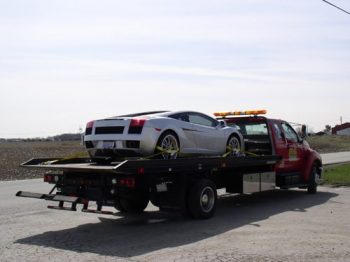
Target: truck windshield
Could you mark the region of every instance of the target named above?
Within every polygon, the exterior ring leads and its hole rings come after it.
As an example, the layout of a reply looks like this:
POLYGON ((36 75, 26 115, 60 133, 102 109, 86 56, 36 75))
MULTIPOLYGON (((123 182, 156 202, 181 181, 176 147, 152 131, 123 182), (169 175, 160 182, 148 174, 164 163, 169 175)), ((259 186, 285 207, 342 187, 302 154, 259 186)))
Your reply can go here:
POLYGON ((228 123, 229 126, 235 126, 243 136, 250 135, 264 135, 264 136, 268 135, 268 130, 266 124, 267 123, 228 123))
POLYGON ((265 119, 243 118, 239 118, 241 119, 236 119, 227 121, 227 125, 236 127, 241 134, 244 138, 245 146, 245 150, 247 154, 264 155, 271 155, 273 150, 271 142, 268 128, 267 123, 265 119))

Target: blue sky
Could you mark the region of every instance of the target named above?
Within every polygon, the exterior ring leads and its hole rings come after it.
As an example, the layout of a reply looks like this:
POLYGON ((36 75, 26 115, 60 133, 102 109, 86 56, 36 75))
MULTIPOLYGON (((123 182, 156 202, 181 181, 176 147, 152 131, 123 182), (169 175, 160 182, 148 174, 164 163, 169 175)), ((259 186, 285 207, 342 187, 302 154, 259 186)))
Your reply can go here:
MULTIPOLYGON (((318 0, 300 1, 255 0, 235 1, 178 0, 118 1, 38 1, 0 0, 0 137, 42 137, 67 132, 76 132, 90 120, 120 114, 148 110, 195 110, 210 114, 215 111, 258 109, 263 108, 268 110, 268 116, 307 124, 315 131, 323 129, 326 124, 337 125, 342 115, 344 121, 350 121, 350 16, 318 0)), ((346 0, 332 0, 336 4, 350 11, 350 2, 346 0)))

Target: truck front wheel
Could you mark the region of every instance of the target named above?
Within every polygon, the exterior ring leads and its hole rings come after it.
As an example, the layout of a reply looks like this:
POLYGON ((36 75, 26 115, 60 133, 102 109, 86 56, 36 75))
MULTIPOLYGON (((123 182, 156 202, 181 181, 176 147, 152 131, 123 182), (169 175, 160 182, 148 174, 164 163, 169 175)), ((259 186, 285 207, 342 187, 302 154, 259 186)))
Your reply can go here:
POLYGON ((209 218, 213 216, 215 212, 217 199, 217 193, 215 184, 211 180, 205 179, 201 179, 194 184, 190 190, 188 197, 188 211, 191 216, 196 219, 205 219, 209 218))
POLYGON ((317 188, 319 177, 318 173, 317 172, 318 169, 315 163, 312 167, 309 179, 309 184, 307 188, 307 192, 310 194, 314 194, 317 193, 317 188))

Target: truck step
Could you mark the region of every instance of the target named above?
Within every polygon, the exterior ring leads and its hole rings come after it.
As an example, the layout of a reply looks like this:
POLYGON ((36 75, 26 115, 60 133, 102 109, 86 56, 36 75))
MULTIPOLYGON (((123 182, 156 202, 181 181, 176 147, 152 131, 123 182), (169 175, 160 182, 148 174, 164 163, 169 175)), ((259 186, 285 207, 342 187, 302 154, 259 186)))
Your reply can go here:
POLYGON ((55 195, 51 194, 46 194, 30 192, 22 191, 18 191, 16 194, 17 197, 19 197, 33 198, 40 199, 51 200, 53 199, 55 195))
POLYGON ((114 212, 110 211, 104 211, 100 210, 102 211, 87 209, 82 209, 82 212, 88 213, 103 214, 110 215, 114 215, 114 212))
POLYGON ((45 195, 45 194, 40 193, 36 193, 23 191, 18 191, 16 194, 16 196, 21 197, 35 198, 40 199, 44 199, 45 195))
POLYGON ((53 206, 49 205, 48 207, 47 205, 47 208, 52 209, 59 210, 72 211, 76 211, 76 208, 74 207, 69 207, 57 206, 53 206))
POLYGON ((78 203, 79 201, 79 197, 68 196, 60 195, 54 195, 54 198, 53 196, 52 201, 59 201, 73 203, 78 203))

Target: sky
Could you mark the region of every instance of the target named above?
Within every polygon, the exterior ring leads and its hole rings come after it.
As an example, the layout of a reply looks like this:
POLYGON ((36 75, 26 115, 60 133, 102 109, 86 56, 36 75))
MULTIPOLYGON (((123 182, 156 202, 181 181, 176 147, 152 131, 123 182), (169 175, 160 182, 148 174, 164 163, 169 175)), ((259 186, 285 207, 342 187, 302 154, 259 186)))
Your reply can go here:
MULTIPOLYGON (((266 109, 268 117, 284 119, 291 122, 307 124, 311 130, 320 131, 327 125, 333 126, 340 123, 340 116, 344 122, 350 122, 350 16, 320 0, 296 1, 262 0, 210 0, 130 0, 126 1, 112 0, 51 0, 0 0, 0 138, 43 137, 66 133, 75 133, 84 128, 87 121, 123 114, 152 110, 193 110, 209 114, 219 111, 266 109)), ((331 0, 335 4, 350 11, 350 0, 331 0)))

